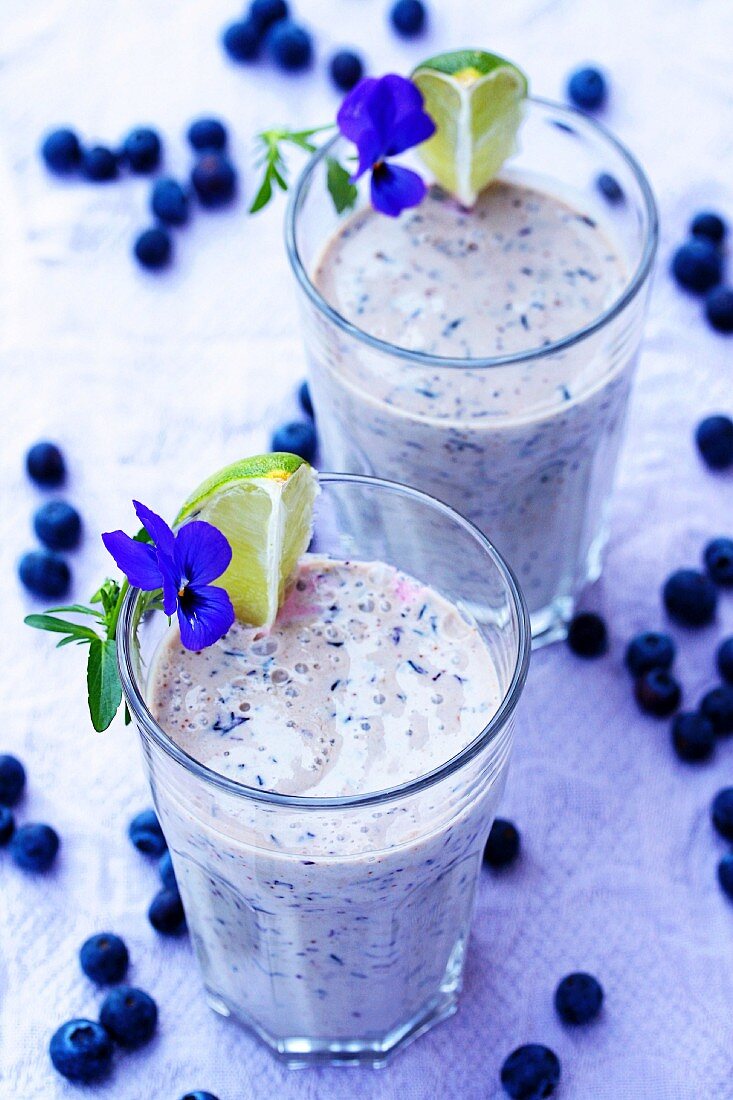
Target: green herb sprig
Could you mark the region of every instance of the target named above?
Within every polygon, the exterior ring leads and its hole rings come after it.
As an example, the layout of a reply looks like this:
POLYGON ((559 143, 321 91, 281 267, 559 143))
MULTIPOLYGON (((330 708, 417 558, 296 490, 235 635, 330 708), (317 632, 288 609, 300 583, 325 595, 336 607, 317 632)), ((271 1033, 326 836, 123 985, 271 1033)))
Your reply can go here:
MULTIPOLYGON (((286 156, 286 147, 296 147, 308 153, 316 152, 317 146, 311 139, 316 135, 334 129, 334 123, 302 130, 272 129, 264 131, 257 135, 259 151, 256 163, 263 171, 262 180, 250 208, 250 213, 255 213, 267 206, 272 199, 276 189, 287 192, 289 171, 286 156)), ((349 171, 334 157, 327 157, 327 186, 337 212, 341 213, 355 206, 358 194, 356 186, 351 183, 349 171)))

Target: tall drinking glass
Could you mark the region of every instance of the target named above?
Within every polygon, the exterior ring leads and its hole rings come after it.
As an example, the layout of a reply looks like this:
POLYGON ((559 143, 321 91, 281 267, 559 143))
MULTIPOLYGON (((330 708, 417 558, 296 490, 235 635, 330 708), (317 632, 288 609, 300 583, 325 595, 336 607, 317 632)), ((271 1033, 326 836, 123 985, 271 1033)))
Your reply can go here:
POLYGON ((180 749, 157 723, 148 705, 153 657, 168 625, 160 612, 141 617, 139 591, 129 592, 120 621, 120 668, 125 698, 140 733, 155 804, 170 849, 210 1007, 250 1028, 279 1056, 292 1063, 378 1062, 456 1009, 482 852, 503 787, 512 740, 513 717, 526 675, 529 651, 529 624, 522 597, 511 571, 482 533, 448 507, 415 490, 360 476, 322 474, 313 535, 319 556, 350 560, 381 560, 431 585, 433 578, 418 574, 420 540, 429 532, 447 558, 461 561, 474 582, 468 593, 457 574, 442 573, 440 591, 477 624, 501 690, 501 703, 486 727, 468 731, 464 749, 434 770, 395 787, 351 797, 299 797, 246 786, 213 772, 180 749), (401 524, 410 527, 414 548, 401 536, 394 541, 401 524), (466 602, 481 609, 480 618, 471 615, 466 602), (369 526, 351 519, 369 513, 369 526))
MULTIPOLYGON (((292 194, 287 221, 287 249, 299 290, 304 339, 324 461, 329 468, 377 475, 415 486, 450 504, 484 531, 514 569, 527 599, 535 642, 561 637, 583 587, 599 576, 606 537, 610 495, 642 331, 657 237, 657 217, 650 185, 634 157, 599 124, 577 111, 531 98, 520 135, 521 148, 499 177, 506 184, 532 187, 561 201, 572 215, 602 228, 619 258, 619 291, 585 326, 544 345, 488 358, 447 357, 402 347, 370 334, 335 310, 322 294, 314 274, 328 246, 350 215, 336 213, 325 183, 329 157, 347 158, 348 146, 336 137, 312 157, 292 194), (614 177, 604 192, 597 184, 600 174, 614 177)), ((385 248, 359 260, 377 269, 390 289, 390 235, 398 231, 392 218, 379 218, 385 248)), ((461 240, 438 241, 429 256, 414 254, 414 264, 436 262, 459 272, 461 240)), ((395 280, 394 299, 414 305, 416 318, 435 314, 442 287, 437 281, 431 306, 410 297, 409 286, 395 280)), ((581 268, 563 273, 581 296, 594 275, 581 268)), ((344 249, 328 278, 344 279, 349 256, 344 249)), ((523 273, 542 279, 542 257, 523 273)), ((519 310, 525 284, 505 308, 519 310)), ((382 312, 395 309, 388 291, 383 292, 382 312)), ((546 309, 557 306, 545 286, 546 309)), ((369 200, 362 185, 357 210, 369 200)), ((419 208, 401 216, 426 218, 419 208)), ((523 233, 532 233, 531 210, 523 233)), ((488 252, 487 266, 502 259, 488 252)), ((464 309, 479 308, 469 299, 464 309)))

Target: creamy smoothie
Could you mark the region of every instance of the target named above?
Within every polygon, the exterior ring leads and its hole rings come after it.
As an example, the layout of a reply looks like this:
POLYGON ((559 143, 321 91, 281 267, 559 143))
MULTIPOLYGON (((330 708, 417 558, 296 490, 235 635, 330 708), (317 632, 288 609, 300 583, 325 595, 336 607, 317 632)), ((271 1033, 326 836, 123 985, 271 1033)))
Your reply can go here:
MULTIPOLYGON (((605 512, 630 386, 636 340, 621 331, 609 348, 607 332, 559 352, 505 366, 436 365, 381 352, 312 316, 306 318, 308 349, 327 466, 370 473, 423 488, 475 522, 503 553, 519 577, 537 630, 549 609, 569 606, 584 583, 598 571, 605 512)), ((326 245, 312 271, 313 282, 327 303, 356 328, 397 348, 465 361, 540 350, 586 327, 617 300, 628 277, 626 262, 596 216, 573 208, 543 189, 510 179, 493 183, 469 212, 434 187, 420 207, 389 220, 369 208, 353 214, 326 245)))
MULTIPOLYGON (((307 1036, 309 1047, 350 1039, 350 1049, 419 1027, 421 1021, 453 1010, 482 850, 502 787, 508 742, 477 770, 469 792, 457 778, 403 800, 345 811, 262 808, 234 819, 223 802, 206 813, 167 793, 160 806, 190 926, 212 1004, 250 1024, 275 1047, 282 1037, 307 1036)), ((502 694, 490 651, 475 623, 445 597, 388 565, 305 556, 275 624, 269 633, 236 624, 219 643, 197 654, 182 648, 175 628, 164 637, 149 675, 148 702, 157 722, 183 750, 215 772, 252 788, 311 798, 367 795, 420 778, 451 759, 479 735, 500 706, 502 694)))

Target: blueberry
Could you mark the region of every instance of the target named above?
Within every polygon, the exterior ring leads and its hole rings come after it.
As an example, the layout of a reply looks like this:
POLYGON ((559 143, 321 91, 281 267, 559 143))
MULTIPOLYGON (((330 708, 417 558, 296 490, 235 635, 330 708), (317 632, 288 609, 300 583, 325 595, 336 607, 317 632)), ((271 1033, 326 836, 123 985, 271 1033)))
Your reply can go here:
POLYGON ((704 293, 720 282, 722 275, 722 263, 720 254, 716 247, 708 241, 701 238, 693 238, 677 248, 673 256, 671 268, 672 274, 679 285, 694 293, 704 293))
POLYGON ((314 416, 314 410, 308 382, 304 381, 300 386, 298 390, 298 400, 301 408, 306 415, 313 420, 314 416))
POLYGON ((681 712, 675 716, 672 725, 672 738, 673 746, 679 758, 687 762, 699 762, 709 759, 715 747, 715 732, 712 724, 706 716, 697 712, 681 712))
POLYGON ((205 117, 196 120, 190 124, 187 133, 187 138, 193 149, 200 152, 213 150, 220 151, 226 149, 228 137, 227 131, 223 123, 218 119, 205 117))
POLYGON ((156 1030, 158 1012, 156 1003, 145 991, 129 986, 119 986, 108 993, 102 1004, 100 1012, 100 1023, 119 1045, 127 1049, 137 1049, 149 1042, 156 1030))
POLYGON ((21 558, 18 569, 19 578, 26 589, 35 596, 53 598, 63 597, 68 590, 71 582, 71 574, 67 563, 55 553, 47 550, 30 551, 21 558))
POLYGON ((733 684, 733 636, 724 640, 720 645, 717 651, 716 658, 716 664, 722 678, 728 682, 733 684))
POLYGON ((722 243, 726 235, 727 228, 725 222, 718 214, 708 211, 703 211, 695 215, 690 225, 690 232, 693 236, 703 238, 717 245, 722 243))
POLYGON ((487 865, 495 869, 507 867, 516 860, 520 852, 521 840, 519 831, 512 822, 501 818, 496 818, 493 823, 484 849, 483 860, 487 865))
POLYGON ((512 1100, 541 1100, 552 1095, 559 1082, 560 1076, 560 1062, 552 1050, 540 1044, 527 1044, 516 1049, 506 1058, 501 1069, 501 1084, 512 1100))
POLYGON ((173 178, 164 178, 156 181, 151 192, 150 208, 153 213, 164 224, 172 226, 180 226, 186 223, 189 215, 188 202, 188 197, 182 186, 173 178))
POLYGON ((86 179, 92 182, 108 182, 118 177, 118 161, 113 151, 104 146, 95 146, 83 151, 82 168, 82 173, 86 179))
POLYGON ((249 17, 259 29, 262 34, 277 22, 287 19, 289 14, 288 6, 285 0, 252 0, 249 11, 249 17))
POLYGON ((160 137, 152 128, 140 127, 131 131, 124 140, 122 148, 122 154, 125 161, 131 170, 136 173, 149 173, 154 171, 160 164, 162 149, 160 137))
POLYGON ((129 953, 123 940, 115 934, 103 932, 93 935, 84 942, 80 950, 80 961, 83 972, 94 982, 103 985, 120 982, 124 977, 129 965, 129 953))
POLYGON ((725 587, 733 586, 733 539, 726 537, 719 537, 708 543, 704 550, 704 562, 711 579, 720 586, 725 587))
POLYGON ((176 891, 178 888, 170 852, 166 851, 160 858, 158 864, 158 872, 163 885, 166 889, 176 891))
POLYGON ((567 643, 572 652, 579 656, 586 658, 595 658, 606 652, 608 644, 607 627, 602 617, 592 612, 582 612, 575 615, 568 624, 567 643))
POLYGON ((564 1022, 575 1025, 585 1024, 596 1018, 601 1009, 603 998, 603 988, 596 978, 586 972, 576 972, 568 975, 560 982, 556 990, 554 1002, 557 1011, 564 1022))
POLYGON ((717 603, 717 591, 711 580, 705 575, 693 569, 680 569, 670 575, 663 587, 663 599, 667 612, 673 620, 685 626, 696 627, 706 625, 712 621, 715 615, 717 603))
POLYGON ((28 823, 21 826, 17 829, 11 841, 10 850, 16 864, 23 869, 33 872, 43 872, 50 868, 55 859, 60 843, 58 835, 53 828, 45 824, 28 823))
POLYGON ((14 756, 10 754, 2 754, 0 758, 0 805, 11 807, 17 804, 24 790, 26 781, 26 773, 23 764, 14 756))
POLYGON ((702 420, 696 430, 695 437, 698 449, 704 461, 710 468, 718 470, 726 469, 733 464, 733 420, 726 415, 716 414, 702 420))
POLYGON ((715 734, 725 736, 733 733, 733 685, 725 684, 712 689, 705 694, 700 703, 699 708, 701 712, 712 724, 715 734))
POLYGON ((395 31, 401 36, 407 38, 415 37, 421 34, 425 28, 427 15, 425 7, 421 0, 398 0, 392 7, 390 13, 390 21, 395 31))
POLYGON ((81 520, 78 512, 69 504, 60 500, 54 500, 43 505, 36 511, 33 521, 34 530, 40 541, 48 548, 52 550, 69 550, 77 546, 80 538, 81 530, 81 520))
POLYGON ((191 176, 191 181, 198 198, 202 205, 208 208, 212 208, 224 205, 231 201, 235 194, 237 182, 237 174, 232 164, 223 154, 212 151, 204 154, 194 167, 191 176))
POLYGON ((733 851, 725 855, 718 864, 718 880, 721 887, 728 898, 733 901, 733 851))
POLYGON ((185 915, 178 890, 164 888, 155 895, 148 909, 148 919, 155 930, 162 934, 169 935, 174 935, 183 930, 185 926, 185 915))
POLYGON ((222 43, 226 52, 232 60, 239 62, 255 60, 259 55, 261 44, 261 32, 251 18, 246 20, 235 22, 226 27, 222 35, 222 43))
POLYGON ((81 1018, 72 1020, 64 1024, 55 1032, 50 1041, 49 1052, 54 1068, 63 1076, 71 1081, 86 1082, 97 1080, 107 1075, 112 1065, 113 1047, 112 1040, 103 1026, 96 1022, 81 1018))
POLYGON ((348 92, 362 79, 364 72, 364 65, 359 55, 349 49, 342 49, 333 55, 329 62, 329 73, 334 86, 344 92, 348 92))
POLYGON ((172 258, 173 246, 171 235, 165 227, 156 226, 147 229, 140 233, 133 244, 133 253, 139 264, 147 270, 159 270, 168 266, 172 258))
POLYGON ((713 824, 719 835, 728 840, 733 842, 733 787, 728 787, 719 791, 713 801, 711 808, 711 815, 713 824))
POLYGON ((186 1094, 180 1100, 218 1100, 218 1098, 208 1091, 196 1090, 186 1094))
POLYGON ((596 110, 603 106, 607 98, 607 87, 606 80, 602 72, 594 67, 584 67, 574 71, 569 77, 567 85, 567 93, 570 100, 576 107, 586 110, 596 110))
POLYGON ((315 429, 312 423, 308 421, 292 421, 281 426, 273 433, 271 441, 271 451, 276 452, 284 452, 296 454, 308 462, 312 462, 315 456, 317 445, 317 439, 315 429))
POLYGON ((78 138, 74 131, 68 128, 61 128, 51 132, 44 138, 41 148, 41 155, 48 170, 58 175, 65 175, 76 171, 80 166, 82 159, 82 149, 78 138))
POLYGON ((666 668, 652 668, 637 679, 635 685, 635 697, 642 710, 658 717, 668 717, 679 707, 682 696, 681 688, 678 682, 666 668))
POLYGON ((596 180, 596 186, 598 190, 607 201, 612 205, 619 205, 624 201, 625 197, 624 193, 619 183, 614 176, 608 173, 601 173, 596 180))
POLYGON ((658 632, 648 631, 636 635, 628 644, 625 655, 625 664, 629 671, 637 677, 653 668, 670 668, 675 656, 676 648, 672 639, 668 635, 658 632))
POLYGON ((66 474, 65 463, 62 453, 56 444, 44 440, 33 445, 27 453, 25 461, 27 474, 35 483, 45 487, 56 487, 64 482, 66 474))
POLYGON ((713 288, 707 295, 705 301, 705 314, 709 323, 716 331, 726 334, 733 333, 733 287, 718 286, 713 288))
POLYGON ((0 804, 0 846, 4 846, 9 842, 13 835, 15 830, 15 820, 12 811, 6 806, 0 804))
POLYGON ((167 844, 157 816, 151 808, 137 814, 130 822, 128 828, 128 834, 134 846, 145 855, 160 856, 167 850, 167 844))
POLYGON ((273 28, 268 37, 268 46, 275 64, 284 71, 289 72, 301 71, 308 68, 312 62, 313 50, 311 35, 303 28, 288 20, 278 21, 273 28))

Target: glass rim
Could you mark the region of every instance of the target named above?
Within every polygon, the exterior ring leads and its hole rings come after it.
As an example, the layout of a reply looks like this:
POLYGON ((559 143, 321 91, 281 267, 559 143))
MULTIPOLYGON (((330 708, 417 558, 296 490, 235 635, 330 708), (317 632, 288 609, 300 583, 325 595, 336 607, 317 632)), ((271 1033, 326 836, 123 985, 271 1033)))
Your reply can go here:
POLYGON ((386 355, 429 368, 470 369, 483 369, 531 362, 571 348, 607 325, 623 312, 645 284, 651 271, 658 244, 659 222, 656 201, 646 173, 629 149, 605 126, 578 109, 540 97, 529 96, 528 104, 548 109, 568 118, 581 130, 585 128, 610 145, 630 170, 641 192, 646 216, 646 231, 643 250, 635 270, 616 299, 587 325, 548 345, 500 356, 470 358, 446 357, 404 348, 369 334, 345 318, 325 300, 311 279, 299 253, 296 237, 296 225, 305 201, 307 187, 319 165, 327 158, 335 144, 343 139, 341 133, 332 137, 313 154, 299 176, 289 198, 285 220, 285 244, 290 265, 301 288, 321 314, 348 335, 374 350, 386 355))
POLYGON ((531 644, 530 620, 524 597, 515 575, 500 553, 479 529, 449 506, 426 493, 399 483, 364 475, 326 472, 318 474, 321 484, 363 484, 405 496, 427 505, 453 522, 473 537, 499 571, 516 613, 518 633, 517 657, 509 684, 496 711, 481 731, 458 753, 434 769, 402 784, 365 794, 328 797, 289 795, 247 786, 213 771, 180 748, 165 732, 152 715, 137 680, 133 659, 136 607, 143 592, 131 586, 122 605, 118 628, 118 666, 125 701, 137 726, 173 761, 206 783, 236 797, 273 806, 301 810, 343 809, 383 804, 413 795, 433 786, 462 768, 493 742, 506 726, 516 707, 527 676, 531 644))

